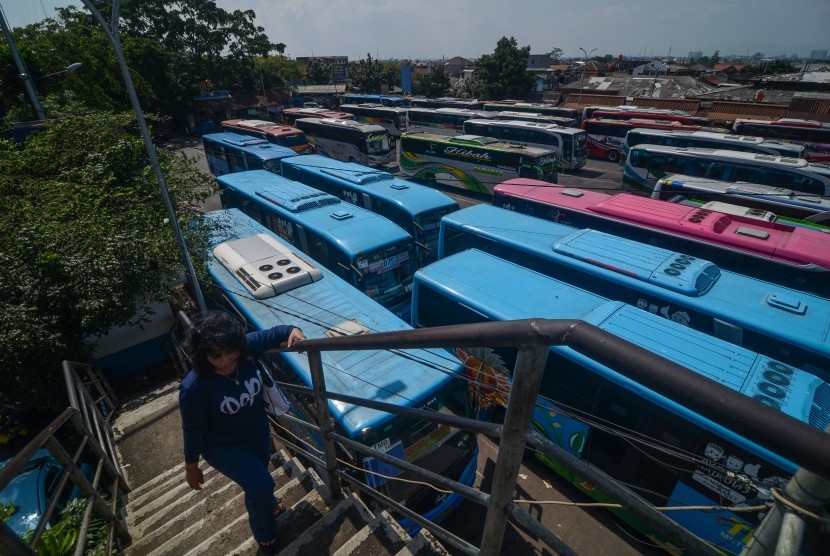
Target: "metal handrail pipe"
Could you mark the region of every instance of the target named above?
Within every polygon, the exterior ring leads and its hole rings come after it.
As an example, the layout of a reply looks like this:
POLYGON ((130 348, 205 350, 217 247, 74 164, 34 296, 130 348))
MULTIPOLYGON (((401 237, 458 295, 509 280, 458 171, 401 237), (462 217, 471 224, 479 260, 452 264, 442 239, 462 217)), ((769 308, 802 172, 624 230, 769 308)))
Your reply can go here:
POLYGON ((363 453, 390 464, 443 489, 454 491, 468 499, 481 505, 486 506, 489 500, 489 495, 451 479, 447 478, 418 466, 374 449, 341 435, 334 433, 333 438, 343 444, 363 453))
MULTIPOLYGON (((112 477, 117 477, 120 479, 121 489, 123 493, 128 493, 133 490, 120 471, 110 459, 102 448, 97 444, 93 442, 88 446, 93 452, 96 457, 103 459, 106 472, 112 477)), ((75 410, 70 417, 71 421, 80 433, 84 433, 83 422, 79 414, 75 410)))
POLYGON ((508 506, 507 510, 510 515, 516 522, 519 525, 541 540, 554 550, 559 556, 575 556, 579 554, 562 539, 538 520, 533 518, 529 512, 514 502, 511 502, 508 506))
POLYGON ((71 419, 75 412, 74 408, 68 407, 62 412, 48 425, 28 442, 4 467, 0 469, 0 490, 2 490, 7 486, 9 482, 17 476, 24 466, 31 458, 61 426, 71 419))
POLYGON ((500 436, 503 426, 499 424, 430 411, 399 406, 387 403, 327 391, 323 393, 326 398, 341 401, 407 417, 431 422, 490 436, 500 436))
POLYGON ((418 329, 326 338, 309 339, 299 342, 292 348, 283 348, 271 351, 291 351, 296 352, 314 350, 324 351, 394 349, 442 347, 505 347, 537 343, 546 343, 550 345, 559 345, 567 343, 571 327, 579 325, 591 326, 579 320, 569 319, 556 320, 540 319, 525 319, 519 320, 444 326, 418 329))
POLYGON ((473 556, 477 556, 480 552, 476 547, 472 545, 436 524, 426 519, 392 499, 364 484, 341 470, 336 471, 341 478, 348 482, 357 489, 391 507, 397 512, 407 517, 428 530, 442 541, 451 545, 463 553, 473 556))
POLYGON ((332 338, 304 340, 288 351, 305 351, 311 349, 326 351, 350 349, 354 350, 441 347, 494 347, 546 342, 552 345, 565 345, 613 369, 621 374, 686 407, 791 460, 795 464, 830 479, 830 444, 825 433, 767 406, 760 402, 612 334, 579 320, 526 319, 522 320, 460 325, 332 338))
POLYGON ((712 556, 722 555, 722 553, 659 511, 654 509, 654 506, 629 489, 621 485, 600 469, 577 458, 559 446, 534 431, 530 431, 525 434, 526 442, 571 472, 594 485, 597 489, 630 510, 634 511, 643 522, 661 533, 666 539, 676 545, 689 548, 691 553, 712 556))

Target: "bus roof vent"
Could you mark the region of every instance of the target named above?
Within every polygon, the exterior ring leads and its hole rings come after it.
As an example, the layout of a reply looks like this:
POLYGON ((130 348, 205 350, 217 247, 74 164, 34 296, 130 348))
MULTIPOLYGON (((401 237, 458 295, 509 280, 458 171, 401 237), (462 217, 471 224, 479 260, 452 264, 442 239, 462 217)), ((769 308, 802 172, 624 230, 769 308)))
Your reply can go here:
POLYGON ((393 183, 389 186, 393 189, 398 190, 405 190, 409 188, 409 186, 406 182, 400 181, 393 183))
POLYGON ((355 335, 370 334, 370 329, 358 321, 353 319, 349 319, 331 327, 325 331, 325 336, 330 337, 351 336, 355 335))
POLYGON ((805 315, 808 307, 804 299, 799 299, 796 295, 779 293, 772 293, 767 296, 766 301, 767 304, 775 308, 798 315, 805 315))
POLYGON ((227 270, 232 273, 253 296, 259 299, 269 298, 319 280, 322 276, 321 270, 313 266, 271 236, 264 234, 260 234, 222 243, 212 250, 214 255, 227 270))
POLYGON ((337 170, 320 169, 321 173, 327 174, 342 180, 357 184, 365 184, 380 181, 385 181, 395 179, 391 173, 380 171, 352 170, 346 169, 337 170))
POLYGON ((584 229, 567 236, 553 246, 553 251, 604 269, 598 273, 611 272, 620 274, 689 296, 699 296, 705 294, 720 277, 720 269, 711 262, 690 256, 589 229, 584 229))
POLYGON ((331 213, 331 217, 336 220, 345 220, 353 217, 353 214, 349 212, 345 211, 338 211, 331 213))
POLYGON ((296 195, 280 195, 278 190, 274 190, 266 188, 261 188, 256 191, 257 195, 275 204, 292 212, 301 212, 324 206, 332 205, 340 203, 340 199, 326 193, 317 191, 311 193, 296 195))

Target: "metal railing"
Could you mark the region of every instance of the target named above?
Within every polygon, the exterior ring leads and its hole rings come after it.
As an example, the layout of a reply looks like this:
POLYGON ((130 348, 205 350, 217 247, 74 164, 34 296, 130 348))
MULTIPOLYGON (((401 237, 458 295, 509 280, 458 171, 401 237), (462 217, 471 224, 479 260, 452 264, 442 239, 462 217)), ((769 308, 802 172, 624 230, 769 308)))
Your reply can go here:
POLYGON ((39 450, 45 447, 62 469, 56 483, 56 487, 29 541, 25 541, 4 523, 0 523, 0 554, 34 555, 38 553, 37 548, 70 483, 78 489, 86 504, 76 544, 75 555, 80 556, 86 548, 87 535, 93 516, 107 523, 107 553, 111 553, 117 537, 123 547, 130 544, 131 540, 124 521, 119 515, 119 508, 123 495, 129 492, 130 488, 123 476, 113 448, 109 419, 119 405, 102 374, 92 367, 64 361, 63 369, 70 405, 11 459, 0 471, 0 490, 10 483, 39 450), (93 471, 91 480, 84 472, 85 467, 93 471), (81 378, 79 371, 86 375, 86 379, 81 378))
POLYGON ((509 517, 561 554, 574 553, 564 542, 511 500, 526 442, 593 484, 602 492, 619 501, 624 508, 636 514, 670 542, 695 554, 718 554, 722 553, 655 509, 652 505, 592 466, 581 461, 536 433, 528 432, 534 404, 525 402, 536 399, 550 345, 565 345, 623 374, 648 388, 718 422, 825 477, 830 477, 830 445, 825 434, 761 403, 585 322, 569 320, 527 320, 454 326, 353 336, 307 340, 291 351, 307 352, 313 380, 312 390, 284 384, 280 386, 315 396, 318 427, 287 416, 290 422, 315 429, 323 438, 323 458, 300 447, 295 448, 324 468, 333 497, 339 496, 342 479, 426 528, 444 542, 467 554, 496 555, 500 550, 509 517), (503 426, 386 404, 326 391, 321 352, 328 351, 451 347, 519 347, 503 426), (488 495, 336 434, 324 400, 332 399, 500 438, 500 445, 491 491, 488 495), (335 452, 337 443, 387 463, 443 488, 449 489, 487 508, 480 549, 475 547, 355 479, 339 467, 335 452))

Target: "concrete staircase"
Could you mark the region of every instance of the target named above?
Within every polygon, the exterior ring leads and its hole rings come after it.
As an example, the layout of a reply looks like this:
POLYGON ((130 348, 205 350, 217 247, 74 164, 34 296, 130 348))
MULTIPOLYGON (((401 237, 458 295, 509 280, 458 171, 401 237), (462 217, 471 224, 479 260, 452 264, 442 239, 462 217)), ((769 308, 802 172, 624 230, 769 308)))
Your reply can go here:
MULTIPOLYGON (((178 464, 155 474, 138 486, 134 484, 124 511, 133 543, 125 550, 126 556, 252 556, 257 553, 257 545, 251 535, 241 489, 202 461, 205 482, 201 491, 191 490, 185 482, 183 464, 178 464)), ((291 555, 381 556, 386 555, 450 555, 428 531, 422 530, 412 539, 386 511, 375 516, 355 494, 348 495, 342 500, 332 501, 327 487, 314 470, 305 468, 300 461, 281 449, 274 457, 272 474, 278 489, 276 493, 289 510, 277 518, 280 554, 291 555)), ((148 459, 165 438, 173 437, 169 442, 176 444, 175 432, 168 429, 178 426, 177 407, 171 403, 174 397, 171 391, 158 399, 168 398, 142 428, 138 419, 128 427, 156 440, 140 442, 148 459)), ((121 457, 141 458, 141 450, 120 450, 121 457)), ((130 461, 121 461, 130 470, 130 461)))

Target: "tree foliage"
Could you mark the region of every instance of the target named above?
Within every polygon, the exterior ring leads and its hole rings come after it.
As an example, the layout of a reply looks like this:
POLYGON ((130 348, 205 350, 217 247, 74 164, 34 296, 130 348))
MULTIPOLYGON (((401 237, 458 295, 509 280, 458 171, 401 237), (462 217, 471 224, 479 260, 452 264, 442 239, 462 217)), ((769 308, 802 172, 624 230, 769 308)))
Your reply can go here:
MULTIPOLYGON (((172 2, 157 0, 125 0, 122 4, 120 26, 123 49, 141 103, 145 110, 162 113, 183 121, 185 108, 209 80, 215 89, 237 89, 258 90, 262 87, 282 87, 297 80, 300 74, 299 64, 283 57, 285 43, 272 43, 262 27, 255 25, 255 13, 250 10, 229 11, 219 8, 214 0, 181 0, 172 2)), ((57 17, 14 31, 16 42, 42 98, 52 95, 67 95, 91 107, 108 110, 118 110, 130 108, 120 72, 109 40, 87 10, 71 6, 57 10, 57 17), (58 71, 75 61, 83 64, 77 72, 41 79, 46 74, 58 71)), ((34 113, 22 92, 16 69, 6 48, 0 51, 0 71, 1 115, 34 119, 34 113)), ((112 0, 94 0, 93 4, 107 20, 112 0)))
POLYGON ((531 91, 534 80, 533 75, 527 70, 530 46, 519 48, 515 38, 502 37, 498 42, 492 54, 481 56, 476 65, 476 70, 471 87, 476 97, 485 100, 520 99, 526 99, 531 91))
POLYGON ((352 89, 364 93, 373 93, 380 94, 383 80, 383 65, 377 60, 373 60, 371 54, 367 53, 367 58, 359 60, 357 64, 351 69, 350 78, 352 89))
MULTIPOLYGON (((0 388, 1 396, 55 408, 65 404, 61 372, 61 360, 89 361, 94 337, 130 320, 144 301, 166 299, 184 273, 184 265, 143 143, 138 137, 133 115, 81 110, 79 115, 65 115, 29 137, 23 148, 7 142, 0 143, 0 191, 6 206, 0 218, 0 388)), ((181 223, 186 223, 198 214, 198 209, 213 187, 209 177, 197 169, 194 161, 166 151, 157 152, 181 223)), ((195 267, 201 268, 203 241, 195 228, 182 227, 188 231, 195 267)))
POLYGON ((442 65, 436 65, 431 68, 427 74, 416 76, 414 82, 414 93, 428 97, 439 97, 447 95, 451 87, 451 82, 442 65))
POLYGON ((309 85, 325 85, 333 83, 333 73, 332 66, 321 59, 315 58, 311 58, 306 66, 306 80, 309 85))

